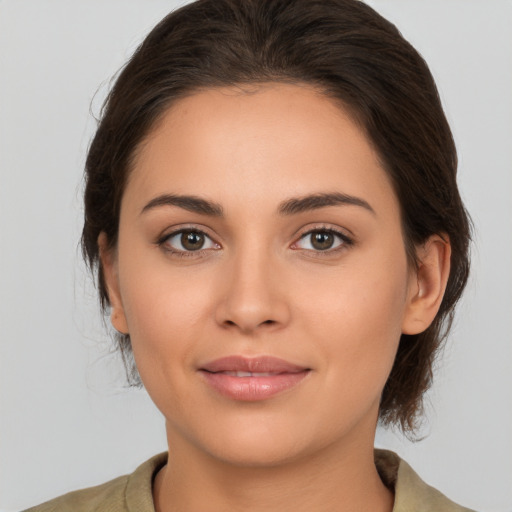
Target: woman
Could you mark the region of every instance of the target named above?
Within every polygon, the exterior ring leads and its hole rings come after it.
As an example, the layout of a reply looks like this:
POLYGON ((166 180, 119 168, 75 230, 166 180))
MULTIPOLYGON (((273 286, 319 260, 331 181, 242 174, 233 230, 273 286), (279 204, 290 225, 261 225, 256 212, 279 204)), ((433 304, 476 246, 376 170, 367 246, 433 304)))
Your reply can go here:
POLYGON ((469 223, 456 186, 456 152, 432 77, 422 59, 393 26, 364 4, 353 0, 313 1, 208 0, 190 4, 166 17, 149 35, 117 79, 87 157, 83 254, 97 271, 101 302, 108 308, 132 379, 140 378, 165 419, 170 454, 155 457, 132 473, 99 487, 66 495, 31 510, 395 510, 465 510, 422 482, 411 468, 392 453, 372 450, 377 420, 413 431, 421 410, 421 399, 431 380, 432 364, 468 277, 469 223))

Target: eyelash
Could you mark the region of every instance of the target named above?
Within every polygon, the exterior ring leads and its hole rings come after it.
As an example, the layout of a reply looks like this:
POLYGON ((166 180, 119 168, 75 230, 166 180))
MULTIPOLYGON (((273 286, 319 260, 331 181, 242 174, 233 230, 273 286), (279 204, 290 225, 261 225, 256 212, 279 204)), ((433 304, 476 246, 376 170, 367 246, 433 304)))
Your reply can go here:
MULTIPOLYGON (((178 257, 193 257, 204 256, 206 252, 212 250, 213 248, 200 249, 196 250, 185 250, 175 249, 168 245, 166 245, 170 239, 187 232, 201 235, 208 239, 216 246, 214 250, 220 249, 220 245, 211 238, 204 230, 190 226, 178 229, 159 238, 156 242, 157 245, 167 252, 178 257)), ((343 233, 331 227, 319 226, 308 230, 300 235, 300 236, 291 246, 292 250, 302 250, 299 248, 294 248, 300 241, 305 239, 315 233, 327 233, 335 236, 340 241, 339 245, 333 248, 329 248, 324 250, 301 249, 310 253, 316 257, 325 257, 346 249, 354 244, 354 240, 343 233)))
MULTIPOLYGON (((323 250, 303 249, 306 251, 312 256, 317 257, 327 257, 332 256, 346 249, 354 244, 354 240, 342 232, 331 227, 321 226, 317 226, 301 234, 297 241, 292 244, 292 248, 300 242, 315 233, 325 233, 330 234, 339 239, 339 245, 333 248, 323 250)), ((301 250, 299 247, 293 250, 301 250)))
POLYGON ((182 250, 173 248, 172 246, 166 245, 172 238, 187 232, 201 235, 210 240, 216 246, 215 250, 221 246, 218 243, 214 242, 212 238, 203 230, 192 226, 188 227, 184 227, 164 235, 157 240, 156 244, 164 250, 174 256, 180 257, 182 258, 204 256, 207 251, 212 250, 212 248, 193 250, 182 250))

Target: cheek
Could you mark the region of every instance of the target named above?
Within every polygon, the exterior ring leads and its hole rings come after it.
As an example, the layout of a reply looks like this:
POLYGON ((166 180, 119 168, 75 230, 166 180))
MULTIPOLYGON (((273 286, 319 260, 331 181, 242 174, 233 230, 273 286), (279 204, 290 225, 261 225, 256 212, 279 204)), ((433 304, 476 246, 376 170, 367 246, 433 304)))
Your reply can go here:
POLYGON ((311 278, 299 295, 304 297, 298 317, 302 319, 301 329, 311 338, 316 340, 318 350, 327 364, 328 376, 335 388, 340 389, 340 384, 354 390, 353 396, 354 400, 360 399, 362 394, 379 395, 391 370, 400 338, 402 321, 406 305, 408 280, 405 253, 396 254, 392 251, 368 251, 368 257, 363 253, 358 254, 357 263, 341 266, 319 287, 318 279, 311 278))
POLYGON ((191 283, 178 275, 166 276, 161 269, 152 266, 148 272, 139 264, 137 278, 125 291, 126 302, 125 307, 134 358, 141 378, 145 388, 155 404, 168 420, 182 418, 178 422, 185 422, 194 409, 199 410, 203 407, 201 403, 195 403, 198 395, 191 391, 190 384, 194 371, 193 362, 199 340, 212 338, 207 336, 208 314, 210 310, 210 291, 196 282, 191 283))
MULTIPOLYGON (((146 253, 144 265, 133 250, 124 261, 120 260, 119 267, 123 304, 136 361, 143 380, 150 378, 154 379, 167 373, 177 376, 185 371, 190 365, 191 354, 197 340, 202 338, 211 314, 211 279, 200 275, 192 281, 186 277, 191 273, 171 266, 160 254, 150 258, 146 253)), ((199 269, 195 273, 206 273, 199 269)))

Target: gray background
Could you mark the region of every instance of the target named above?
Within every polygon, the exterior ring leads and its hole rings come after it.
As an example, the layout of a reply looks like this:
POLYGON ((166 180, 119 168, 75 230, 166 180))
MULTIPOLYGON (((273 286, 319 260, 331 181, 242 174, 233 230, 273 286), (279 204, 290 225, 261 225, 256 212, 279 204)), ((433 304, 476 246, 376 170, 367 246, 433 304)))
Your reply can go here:
MULTIPOLYGON (((95 125, 88 108, 97 113, 108 86, 108 81, 156 21, 179 3, 166 0, 0 0, 0 511, 15 511, 75 488, 96 484, 130 471, 144 459, 165 448, 163 420, 143 391, 125 390, 121 363, 109 353, 112 347, 97 307, 95 292, 77 249, 81 222, 81 174, 87 146, 95 125)), ((374 0, 369 3, 395 23, 425 57, 435 75, 460 152, 460 187, 476 228, 473 275, 428 400, 429 418, 423 429, 424 440, 415 444, 392 432, 378 432, 377 445, 397 450, 425 480, 466 506, 490 512, 512 511, 512 150, 512 1, 504 0, 374 0)))

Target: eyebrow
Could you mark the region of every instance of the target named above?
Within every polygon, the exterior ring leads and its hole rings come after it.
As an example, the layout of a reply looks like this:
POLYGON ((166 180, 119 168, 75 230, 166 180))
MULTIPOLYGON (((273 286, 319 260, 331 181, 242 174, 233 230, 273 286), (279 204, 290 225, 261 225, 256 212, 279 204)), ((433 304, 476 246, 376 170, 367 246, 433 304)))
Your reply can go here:
MULTIPOLYGON (((318 193, 296 198, 291 198, 281 203, 278 208, 279 215, 288 216, 329 206, 348 205, 361 207, 376 215, 375 211, 368 202, 361 198, 337 192, 332 193, 318 193)), ((164 194, 154 198, 143 207, 141 214, 152 209, 163 206, 175 206, 192 212, 215 217, 222 217, 224 213, 222 206, 215 202, 191 195, 164 194)))
POLYGON ((210 216, 219 217, 223 216, 223 210, 222 206, 214 202, 192 195, 183 195, 165 194, 157 197, 148 202, 142 209, 141 214, 158 207, 165 206, 176 206, 192 212, 210 216))
POLYGON ((368 202, 361 198, 341 193, 336 192, 334 193, 320 193, 296 198, 292 198, 281 203, 278 210, 281 215, 292 215, 329 206, 346 205, 357 206, 361 207, 376 215, 375 211, 368 202))

